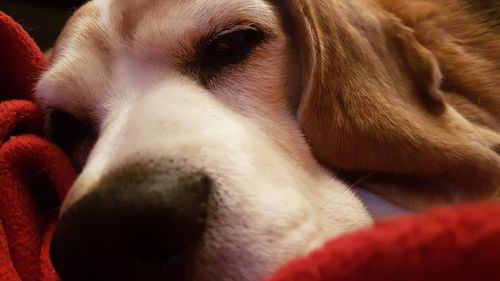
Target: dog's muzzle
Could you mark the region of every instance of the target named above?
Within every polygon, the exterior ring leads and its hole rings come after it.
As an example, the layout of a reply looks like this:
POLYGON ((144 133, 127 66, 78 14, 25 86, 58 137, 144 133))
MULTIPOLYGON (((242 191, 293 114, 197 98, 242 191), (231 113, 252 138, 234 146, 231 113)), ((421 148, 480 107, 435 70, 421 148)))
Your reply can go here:
POLYGON ((124 169, 101 181, 96 189, 78 201, 65 212, 56 230, 51 247, 51 257, 57 272, 64 281, 113 280, 146 280, 150 281, 161 280, 185 280, 191 258, 204 232, 212 183, 209 177, 203 173, 181 174, 177 171, 172 173, 153 173, 135 169, 124 169))

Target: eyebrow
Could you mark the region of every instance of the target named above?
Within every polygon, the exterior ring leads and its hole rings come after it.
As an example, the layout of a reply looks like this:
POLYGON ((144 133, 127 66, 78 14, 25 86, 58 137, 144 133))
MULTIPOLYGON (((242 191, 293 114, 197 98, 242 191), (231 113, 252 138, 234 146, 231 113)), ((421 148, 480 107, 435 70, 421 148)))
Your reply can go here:
POLYGON ((54 45, 54 50, 52 54, 51 59, 58 57, 62 53, 64 52, 64 47, 65 43, 75 39, 76 38, 84 38, 93 47, 97 48, 101 53, 106 54, 110 52, 110 45, 102 28, 99 23, 100 17, 100 12, 94 4, 93 2, 89 2, 77 10, 77 11, 69 20, 60 34, 54 45))
MULTIPOLYGON (((141 28, 145 21, 147 16, 164 9, 167 14, 163 17, 159 17, 159 13, 147 18, 159 24, 155 26, 157 32, 161 33, 163 29, 162 20, 171 21, 178 17, 178 14, 167 12, 176 11, 175 7, 185 10, 193 21, 193 24, 198 24, 195 34, 206 34, 219 32, 233 25, 240 25, 251 24, 266 33, 273 36, 275 25, 280 24, 269 19, 274 15, 274 6, 270 5, 257 5, 250 1, 246 2, 244 0, 242 5, 231 5, 227 7, 220 5, 210 5, 215 3, 185 6, 182 3, 190 2, 185 0, 169 1, 167 5, 164 1, 158 0, 147 0, 131 6, 123 5, 122 1, 113 1, 109 10, 110 17, 116 20, 113 24, 122 40, 127 44, 131 44, 134 39, 138 37, 137 33, 141 28), (167 20, 168 15, 176 15, 167 20), (192 9, 185 7, 194 7, 192 9)), ((186 23, 185 19, 181 17, 180 22, 186 23)))

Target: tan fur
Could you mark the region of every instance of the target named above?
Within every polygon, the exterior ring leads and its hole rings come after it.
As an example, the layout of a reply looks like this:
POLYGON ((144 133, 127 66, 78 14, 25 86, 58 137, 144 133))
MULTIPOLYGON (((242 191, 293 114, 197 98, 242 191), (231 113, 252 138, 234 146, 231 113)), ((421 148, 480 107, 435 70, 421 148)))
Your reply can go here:
MULTIPOLYGON (((439 185, 453 185, 462 200, 494 197, 500 186, 500 157, 494 150, 500 143, 498 132, 500 101, 500 36, 482 24, 483 20, 471 14, 455 1, 322 1, 292 1, 291 9, 292 21, 299 25, 308 26, 307 35, 300 35, 299 43, 308 38, 311 46, 302 55, 310 69, 305 82, 307 87, 299 108, 301 125, 316 156, 326 165, 351 171, 362 171, 415 178, 439 185)), ((378 192, 391 197, 405 197, 404 187, 394 196, 394 192, 377 188, 378 192)), ((409 202, 413 199, 398 198, 398 202, 409 202)), ((422 191, 422 200, 426 200, 428 192, 422 191)))

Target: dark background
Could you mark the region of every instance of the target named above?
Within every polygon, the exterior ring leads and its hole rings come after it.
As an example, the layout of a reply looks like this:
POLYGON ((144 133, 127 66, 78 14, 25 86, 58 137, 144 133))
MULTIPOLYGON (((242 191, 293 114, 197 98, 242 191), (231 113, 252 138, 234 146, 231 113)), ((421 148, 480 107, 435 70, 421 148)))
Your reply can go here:
POLYGON ((75 10, 79 6, 88 1, 82 0, 49 0, 45 1, 41 0, 37 1, 21 0, 0 0, 0 10, 12 17, 23 26, 39 45, 44 50, 51 47, 52 45, 67 19, 75 10))
MULTIPOLYGON (((0 10, 13 17, 16 21, 20 22, 23 26, 37 42, 43 50, 50 48, 58 35, 68 17, 73 13, 75 9, 87 1, 83 0, 30 0, 0 0, 0 10)), ((470 5, 471 9, 486 15, 492 20, 492 24, 500 27, 500 0, 461 0, 470 5)))

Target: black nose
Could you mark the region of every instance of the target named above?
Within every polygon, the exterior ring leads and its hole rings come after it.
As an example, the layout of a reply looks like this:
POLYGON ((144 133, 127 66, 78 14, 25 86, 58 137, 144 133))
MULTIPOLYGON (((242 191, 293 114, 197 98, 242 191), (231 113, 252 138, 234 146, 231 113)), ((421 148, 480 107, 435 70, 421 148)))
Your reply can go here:
POLYGON ((68 209, 62 217, 54 235, 51 247, 51 258, 55 268, 63 281, 96 280, 108 281, 143 280, 182 280, 186 278, 187 264, 203 233, 207 214, 207 203, 211 188, 211 181, 205 174, 194 174, 185 176, 153 175, 146 173, 120 173, 107 179, 94 191, 84 197, 68 209))

